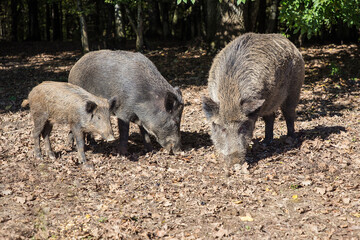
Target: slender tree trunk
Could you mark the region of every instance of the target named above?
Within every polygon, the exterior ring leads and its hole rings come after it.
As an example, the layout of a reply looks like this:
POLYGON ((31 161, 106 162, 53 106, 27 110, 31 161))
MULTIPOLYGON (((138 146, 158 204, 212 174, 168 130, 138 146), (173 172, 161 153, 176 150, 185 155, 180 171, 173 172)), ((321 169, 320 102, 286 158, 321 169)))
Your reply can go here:
POLYGON ((136 50, 138 51, 142 51, 144 45, 143 30, 144 29, 143 25, 142 6, 142 2, 140 1, 138 2, 137 17, 137 33, 136 46, 136 50))
POLYGON ((53 17, 54 15, 53 22, 53 41, 62 40, 61 37, 61 24, 60 9, 59 2, 53 2, 52 7, 53 5, 53 17))
POLYGON ((115 10, 115 32, 116 38, 120 39, 124 39, 126 37, 125 26, 124 18, 125 14, 124 13, 123 8, 120 4, 116 4, 115 7, 114 12, 115 10))
POLYGON ((50 30, 51 28, 51 11, 50 6, 48 2, 46 2, 46 40, 49 41, 51 40, 50 30))
POLYGON ((256 31, 256 27, 258 16, 259 8, 260 4, 260 0, 255 0, 253 1, 247 0, 244 7, 244 21, 245 31, 248 32, 252 32, 256 31))
POLYGON ((152 37, 154 37, 163 36, 162 29, 161 21, 160 16, 159 6, 158 1, 154 0, 150 0, 149 3, 149 30, 148 35, 152 37))
POLYGON ((273 33, 277 32, 278 26, 278 20, 279 8, 280 0, 273 0, 271 5, 270 7, 270 11, 267 28, 266 31, 268 33, 273 33))
POLYGON ((266 20, 267 22, 266 9, 267 5, 266 4, 266 0, 260 0, 259 6, 258 17, 258 32, 261 33, 265 33, 266 31, 266 20))
POLYGON ((40 35, 40 31, 38 17, 38 1, 36 0, 28 0, 27 3, 28 1, 29 20, 29 32, 28 39, 31 40, 36 40, 34 41, 40 40, 41 36, 40 35))
POLYGON ((218 16, 218 0, 206 0, 206 10, 207 14, 206 21, 206 38, 208 42, 208 43, 212 43, 214 41, 217 30, 218 16))
POLYGON ((87 28, 84 14, 82 10, 81 0, 78 0, 76 1, 77 5, 77 9, 79 13, 80 30, 81 32, 81 40, 83 51, 84 53, 89 52, 89 45, 88 41, 87 28))
POLYGON ((143 27, 142 8, 142 3, 143 2, 139 1, 137 7, 137 21, 135 25, 135 20, 133 19, 130 11, 127 5, 125 5, 126 14, 127 14, 129 21, 129 22, 133 29, 136 35, 136 50, 138 51, 142 51, 144 44, 143 31, 143 27))
POLYGON ((17 0, 11 0, 11 15, 12 19, 11 20, 11 41, 18 41, 18 26, 19 16, 18 5, 17 0))
POLYGON ((162 27, 163 39, 165 39, 165 41, 168 37, 170 32, 169 23, 169 8, 170 10, 169 3, 167 2, 159 2, 160 11, 161 13, 162 27))

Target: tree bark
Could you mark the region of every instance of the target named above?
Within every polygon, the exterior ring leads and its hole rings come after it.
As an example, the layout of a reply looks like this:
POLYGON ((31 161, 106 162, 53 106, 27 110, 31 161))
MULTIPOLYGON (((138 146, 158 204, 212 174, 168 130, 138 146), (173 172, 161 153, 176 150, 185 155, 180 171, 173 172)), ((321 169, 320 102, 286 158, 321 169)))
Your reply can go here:
POLYGON ((39 23, 38 18, 38 1, 36 0, 28 0, 28 7, 29 21, 29 25, 28 40, 37 41, 41 39, 39 23))
POLYGON ((19 16, 18 5, 17 0, 11 0, 11 18, 12 16, 11 23, 11 41, 18 41, 18 28, 19 16))
POLYGON ((163 39, 165 39, 165 41, 168 37, 170 32, 169 21, 169 13, 170 7, 168 2, 159 2, 159 5, 162 18, 162 27, 163 39))
POLYGON ((279 8, 280 0, 273 0, 271 5, 270 7, 270 11, 267 28, 266 31, 268 33, 273 33, 277 32, 278 26, 278 22, 279 8))
POLYGON ((137 17, 137 33, 136 46, 136 50, 138 51, 142 51, 144 45, 143 30, 144 29, 143 24, 142 7, 142 2, 140 1, 138 2, 137 17))
POLYGON ((46 2, 46 40, 49 41, 51 40, 50 30, 51 28, 51 10, 50 6, 48 2, 46 2))
POLYGON ((160 13, 158 1, 154 0, 150 0, 149 3, 149 28, 148 35, 152 37, 154 37, 163 36, 162 29, 161 21, 160 17, 160 13))
POLYGON ((138 51, 142 51, 144 44, 143 31, 143 27, 142 8, 142 3, 140 0, 137 5, 137 20, 135 25, 135 21, 132 16, 130 10, 126 4, 125 6, 126 14, 127 14, 129 21, 129 22, 133 29, 136 35, 136 50, 138 51))
POLYGON ((81 0, 78 0, 76 1, 77 5, 77 9, 79 13, 80 30, 81 32, 81 40, 83 51, 84 53, 89 52, 89 45, 88 41, 87 28, 84 14, 82 10, 81 0))
POLYGON ((218 14, 218 0, 206 0, 206 14, 207 12, 206 19, 206 40, 210 43, 214 41, 217 30, 218 14))
POLYGON ((244 7, 244 21, 245 31, 248 32, 252 32, 256 31, 256 27, 259 9, 260 4, 260 0, 255 0, 253 1, 247 0, 244 7))
POLYGON ((61 4, 58 2, 53 2, 52 7, 53 5, 53 17, 54 15, 53 24, 53 41, 62 40, 62 35, 61 18, 61 14, 60 12, 61 10, 59 5, 61 4))

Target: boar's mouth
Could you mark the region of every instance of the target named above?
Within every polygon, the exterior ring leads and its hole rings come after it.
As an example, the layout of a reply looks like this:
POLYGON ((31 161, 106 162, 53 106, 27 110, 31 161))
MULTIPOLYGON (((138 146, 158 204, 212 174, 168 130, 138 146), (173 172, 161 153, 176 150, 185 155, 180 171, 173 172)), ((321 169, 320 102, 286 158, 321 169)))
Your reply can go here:
POLYGON ((230 154, 224 155, 226 154, 220 154, 222 155, 224 160, 229 167, 231 167, 235 165, 236 164, 242 164, 246 162, 246 151, 238 151, 230 154))

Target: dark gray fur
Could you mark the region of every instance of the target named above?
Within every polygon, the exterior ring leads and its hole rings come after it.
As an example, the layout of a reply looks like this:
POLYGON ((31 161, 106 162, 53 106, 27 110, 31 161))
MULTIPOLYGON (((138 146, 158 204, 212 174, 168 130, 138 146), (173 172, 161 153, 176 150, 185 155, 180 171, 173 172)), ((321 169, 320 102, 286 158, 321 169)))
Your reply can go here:
POLYGON ((118 118, 120 138, 120 152, 126 155, 129 130, 129 122, 132 121, 138 124, 142 135, 146 150, 150 151, 152 148, 148 133, 152 134, 163 147, 170 151, 176 151, 180 150, 180 124, 183 107, 183 102, 180 90, 171 86, 160 73, 152 62, 142 54, 124 51, 101 50, 88 53, 81 58, 72 68, 69 75, 69 82, 80 86, 94 94, 109 99, 117 95, 119 101, 116 105, 116 109, 114 113, 118 118))
POLYGON ((46 154, 54 160, 55 156, 51 148, 49 137, 54 123, 65 123, 69 124, 73 135, 75 137, 79 156, 81 162, 85 163, 86 159, 84 151, 84 143, 83 132, 87 132, 100 134, 103 138, 109 141, 115 140, 113 134, 110 121, 110 112, 109 105, 114 105, 115 99, 108 101, 106 99, 97 97, 89 93, 80 87, 69 83, 46 81, 33 88, 29 94, 28 99, 23 100, 22 107, 30 104, 30 110, 34 123, 34 128, 33 132, 35 157, 42 159, 40 148, 40 134, 44 138, 46 154))
POLYGON ((286 120, 289 137, 294 135, 295 109, 299 100, 300 90, 304 80, 304 62, 301 54, 291 42, 283 36, 278 34, 260 34, 248 33, 237 38, 230 43, 215 57, 209 73, 208 88, 210 98, 203 97, 203 109, 207 118, 211 125, 212 139, 216 148, 224 155, 231 166, 236 163, 241 163, 245 160, 246 150, 252 138, 255 123, 258 117, 263 117, 265 124, 265 142, 270 142, 273 138, 273 126, 276 112, 280 107, 286 120))

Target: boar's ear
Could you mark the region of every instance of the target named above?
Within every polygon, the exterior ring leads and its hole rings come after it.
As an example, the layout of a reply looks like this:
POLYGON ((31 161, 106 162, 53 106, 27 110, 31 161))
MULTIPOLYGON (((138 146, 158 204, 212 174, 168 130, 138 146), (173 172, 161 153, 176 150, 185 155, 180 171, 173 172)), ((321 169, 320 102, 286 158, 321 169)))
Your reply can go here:
POLYGON ((116 96, 112 97, 109 101, 108 99, 109 107, 110 112, 114 112, 119 108, 120 104, 119 98, 116 96))
POLYGON ((203 110, 207 119, 210 120, 213 116, 218 114, 219 112, 219 105, 210 98, 203 96, 202 97, 202 103, 203 110))
POLYGON ((240 104, 242 108, 242 110, 246 116, 254 115, 254 114, 258 113, 258 112, 262 106, 265 100, 263 99, 244 99, 246 100, 241 100, 240 104))
POLYGON ((97 108, 97 104, 95 102, 91 101, 87 101, 86 104, 86 112, 89 113, 93 113, 93 111, 97 108))
POLYGON ((165 97, 165 108, 167 112, 171 113, 175 111, 179 106, 180 105, 179 101, 177 97, 174 93, 168 91, 165 97))

